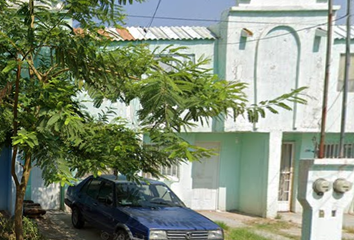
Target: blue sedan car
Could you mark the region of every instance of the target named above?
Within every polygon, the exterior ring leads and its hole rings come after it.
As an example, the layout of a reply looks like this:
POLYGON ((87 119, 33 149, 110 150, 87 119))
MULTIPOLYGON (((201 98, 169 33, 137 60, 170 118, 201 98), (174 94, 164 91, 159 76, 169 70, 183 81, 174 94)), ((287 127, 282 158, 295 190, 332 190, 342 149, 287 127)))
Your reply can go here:
POLYGON ((207 218, 192 210, 186 207, 180 199, 162 182, 147 179, 139 183, 127 181, 125 178, 119 179, 115 176, 103 176, 96 178, 90 176, 77 185, 68 187, 65 202, 72 210, 72 223, 75 228, 82 228, 86 222, 100 229, 104 233, 116 240, 140 239, 151 240, 175 239, 182 240, 223 240, 223 231, 219 226, 207 218))

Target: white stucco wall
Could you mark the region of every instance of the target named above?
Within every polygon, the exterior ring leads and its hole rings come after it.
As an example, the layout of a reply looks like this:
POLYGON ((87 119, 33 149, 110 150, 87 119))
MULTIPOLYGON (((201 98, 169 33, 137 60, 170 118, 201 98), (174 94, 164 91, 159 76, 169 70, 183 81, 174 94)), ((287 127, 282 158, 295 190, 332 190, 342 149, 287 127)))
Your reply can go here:
MULTIPOLYGON (((340 132, 340 126, 342 107, 342 99, 343 97, 342 92, 338 91, 338 87, 339 65, 340 55, 345 53, 345 40, 336 40, 333 47, 332 61, 331 76, 329 84, 328 109, 327 125, 326 132, 340 132)), ((347 112, 346 125, 346 132, 354 132, 354 92, 348 92, 347 112)), ((354 53, 354 42, 351 46, 351 52, 354 53)), ((354 63, 352 62, 350 67, 353 67, 354 63)))
MULTIPOLYGON (((295 4, 291 0, 286 8, 279 3, 287 1, 254 1, 248 2, 247 7, 242 5, 235 7, 224 13, 223 17, 228 23, 223 23, 222 27, 227 29, 219 31, 221 38, 218 48, 226 50, 218 55, 225 63, 225 67, 221 66, 225 71, 225 78, 229 80, 238 80, 248 83, 250 88, 246 91, 250 103, 257 103, 264 100, 269 100, 302 86, 309 87, 303 92, 303 96, 308 101, 307 105, 288 103, 294 110, 290 111, 279 109, 279 114, 271 114, 268 110, 266 119, 260 119, 258 123, 254 124, 249 123, 246 118, 239 117, 235 123, 231 118, 226 119, 224 126, 225 132, 255 130, 263 132, 272 131, 319 132, 322 107, 322 97, 326 54, 326 36, 319 37, 316 33, 319 26, 324 29, 326 28, 327 14, 326 6, 321 3, 314 5, 308 5, 301 9, 290 6, 295 4), (242 37, 242 29, 246 29, 252 33, 249 37, 242 37), (260 7, 263 3, 271 7, 271 9, 260 7), (274 4, 278 2, 281 6, 277 8, 274 4)), ((341 104, 341 95, 336 89, 338 74, 339 52, 344 52, 344 44, 335 43, 333 48, 331 76, 329 92, 329 113, 327 130, 331 132, 339 131, 341 104)), ((350 102, 348 116, 348 131, 353 131, 353 109, 350 102)), ((348 101, 353 102, 353 94, 349 93, 348 101)))
MULTIPOLYGON (((50 184, 49 186, 45 186, 41 170, 37 167, 33 167, 30 174, 30 179, 29 179, 31 191, 30 199, 28 199, 40 204, 43 209, 59 209, 60 205, 60 184, 50 184)), ((13 214, 15 209, 16 189, 15 183, 12 178, 12 189, 11 194, 9 197, 10 204, 11 203, 9 211, 13 214)), ((17 180, 21 181, 22 173, 22 168, 20 165, 20 157, 19 157, 15 164, 16 173, 19 179, 17 180)))
POLYGON ((31 172, 31 200, 32 200, 37 203, 40 203, 42 208, 45 209, 59 209, 60 207, 60 184, 50 184, 49 186, 45 186, 42 177, 42 172, 38 167, 34 167, 31 172))
POLYGON ((180 172, 180 175, 178 179, 172 179, 168 181, 164 180, 165 183, 169 185, 169 186, 177 195, 186 205, 186 206, 191 207, 192 197, 191 199, 192 193, 192 181, 191 177, 192 167, 192 163, 188 162, 189 163, 182 163, 179 168, 180 172))
POLYGON ((278 199, 279 185, 280 169, 276 167, 271 166, 281 166, 281 158, 282 132, 278 131, 270 132, 269 139, 269 152, 267 178, 267 197, 266 210, 264 216, 268 218, 274 218, 277 216, 278 208, 278 199))

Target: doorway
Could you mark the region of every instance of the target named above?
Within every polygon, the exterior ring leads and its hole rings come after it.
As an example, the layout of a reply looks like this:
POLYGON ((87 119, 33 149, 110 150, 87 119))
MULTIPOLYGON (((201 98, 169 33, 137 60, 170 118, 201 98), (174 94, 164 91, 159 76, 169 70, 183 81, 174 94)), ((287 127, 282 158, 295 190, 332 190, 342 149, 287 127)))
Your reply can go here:
POLYGON ((286 142, 282 143, 281 157, 280 172, 279 182, 278 201, 278 211, 280 211, 285 212, 290 211, 291 207, 292 191, 293 181, 293 170, 294 154, 294 150, 295 144, 291 142, 286 142))
MULTIPOLYGON (((209 158, 204 158, 199 161, 193 162, 192 167, 192 195, 191 208, 198 210, 217 210, 218 193, 219 175, 219 153, 216 155, 214 155, 209 158)), ((219 152, 220 145, 219 143, 207 142, 200 142, 196 145, 209 149, 215 149, 219 152)))

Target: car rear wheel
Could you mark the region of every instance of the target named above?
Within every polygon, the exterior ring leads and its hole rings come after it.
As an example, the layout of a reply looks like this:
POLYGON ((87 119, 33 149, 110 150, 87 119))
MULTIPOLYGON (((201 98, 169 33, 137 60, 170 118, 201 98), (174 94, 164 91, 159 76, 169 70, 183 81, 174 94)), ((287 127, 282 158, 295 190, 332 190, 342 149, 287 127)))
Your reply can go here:
POLYGON ((125 230, 118 230, 115 235, 114 238, 114 240, 130 240, 130 238, 128 234, 125 230))
POLYGON ((79 229, 83 228, 84 224, 85 223, 82 215, 80 211, 77 207, 73 207, 72 210, 72 223, 75 228, 79 229))

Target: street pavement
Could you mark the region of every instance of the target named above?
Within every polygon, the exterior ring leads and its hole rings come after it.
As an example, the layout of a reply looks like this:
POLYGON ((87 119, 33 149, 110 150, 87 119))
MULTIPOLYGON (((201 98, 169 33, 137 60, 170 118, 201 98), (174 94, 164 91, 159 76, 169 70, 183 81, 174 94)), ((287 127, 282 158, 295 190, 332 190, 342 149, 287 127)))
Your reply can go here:
MULTIPOLYGON (((251 228, 252 224, 270 221, 283 221, 290 222, 292 227, 280 231, 284 234, 278 234, 259 229, 253 230, 258 234, 272 240, 282 240, 301 239, 301 224, 302 216, 298 213, 280 213, 276 220, 265 219, 258 217, 245 215, 240 213, 216 211, 197 211, 213 221, 223 222, 232 228, 251 228), (288 235, 293 237, 291 238, 285 237, 288 235)), ((72 227, 71 220, 71 215, 69 212, 57 211, 48 211, 44 218, 37 220, 40 230, 48 240, 104 240, 106 236, 102 236, 101 232, 88 224, 87 223, 83 229, 76 229, 72 227)), ((354 230, 354 215, 345 214, 344 221, 343 239, 354 239, 353 231, 347 231, 349 228, 354 230)))

